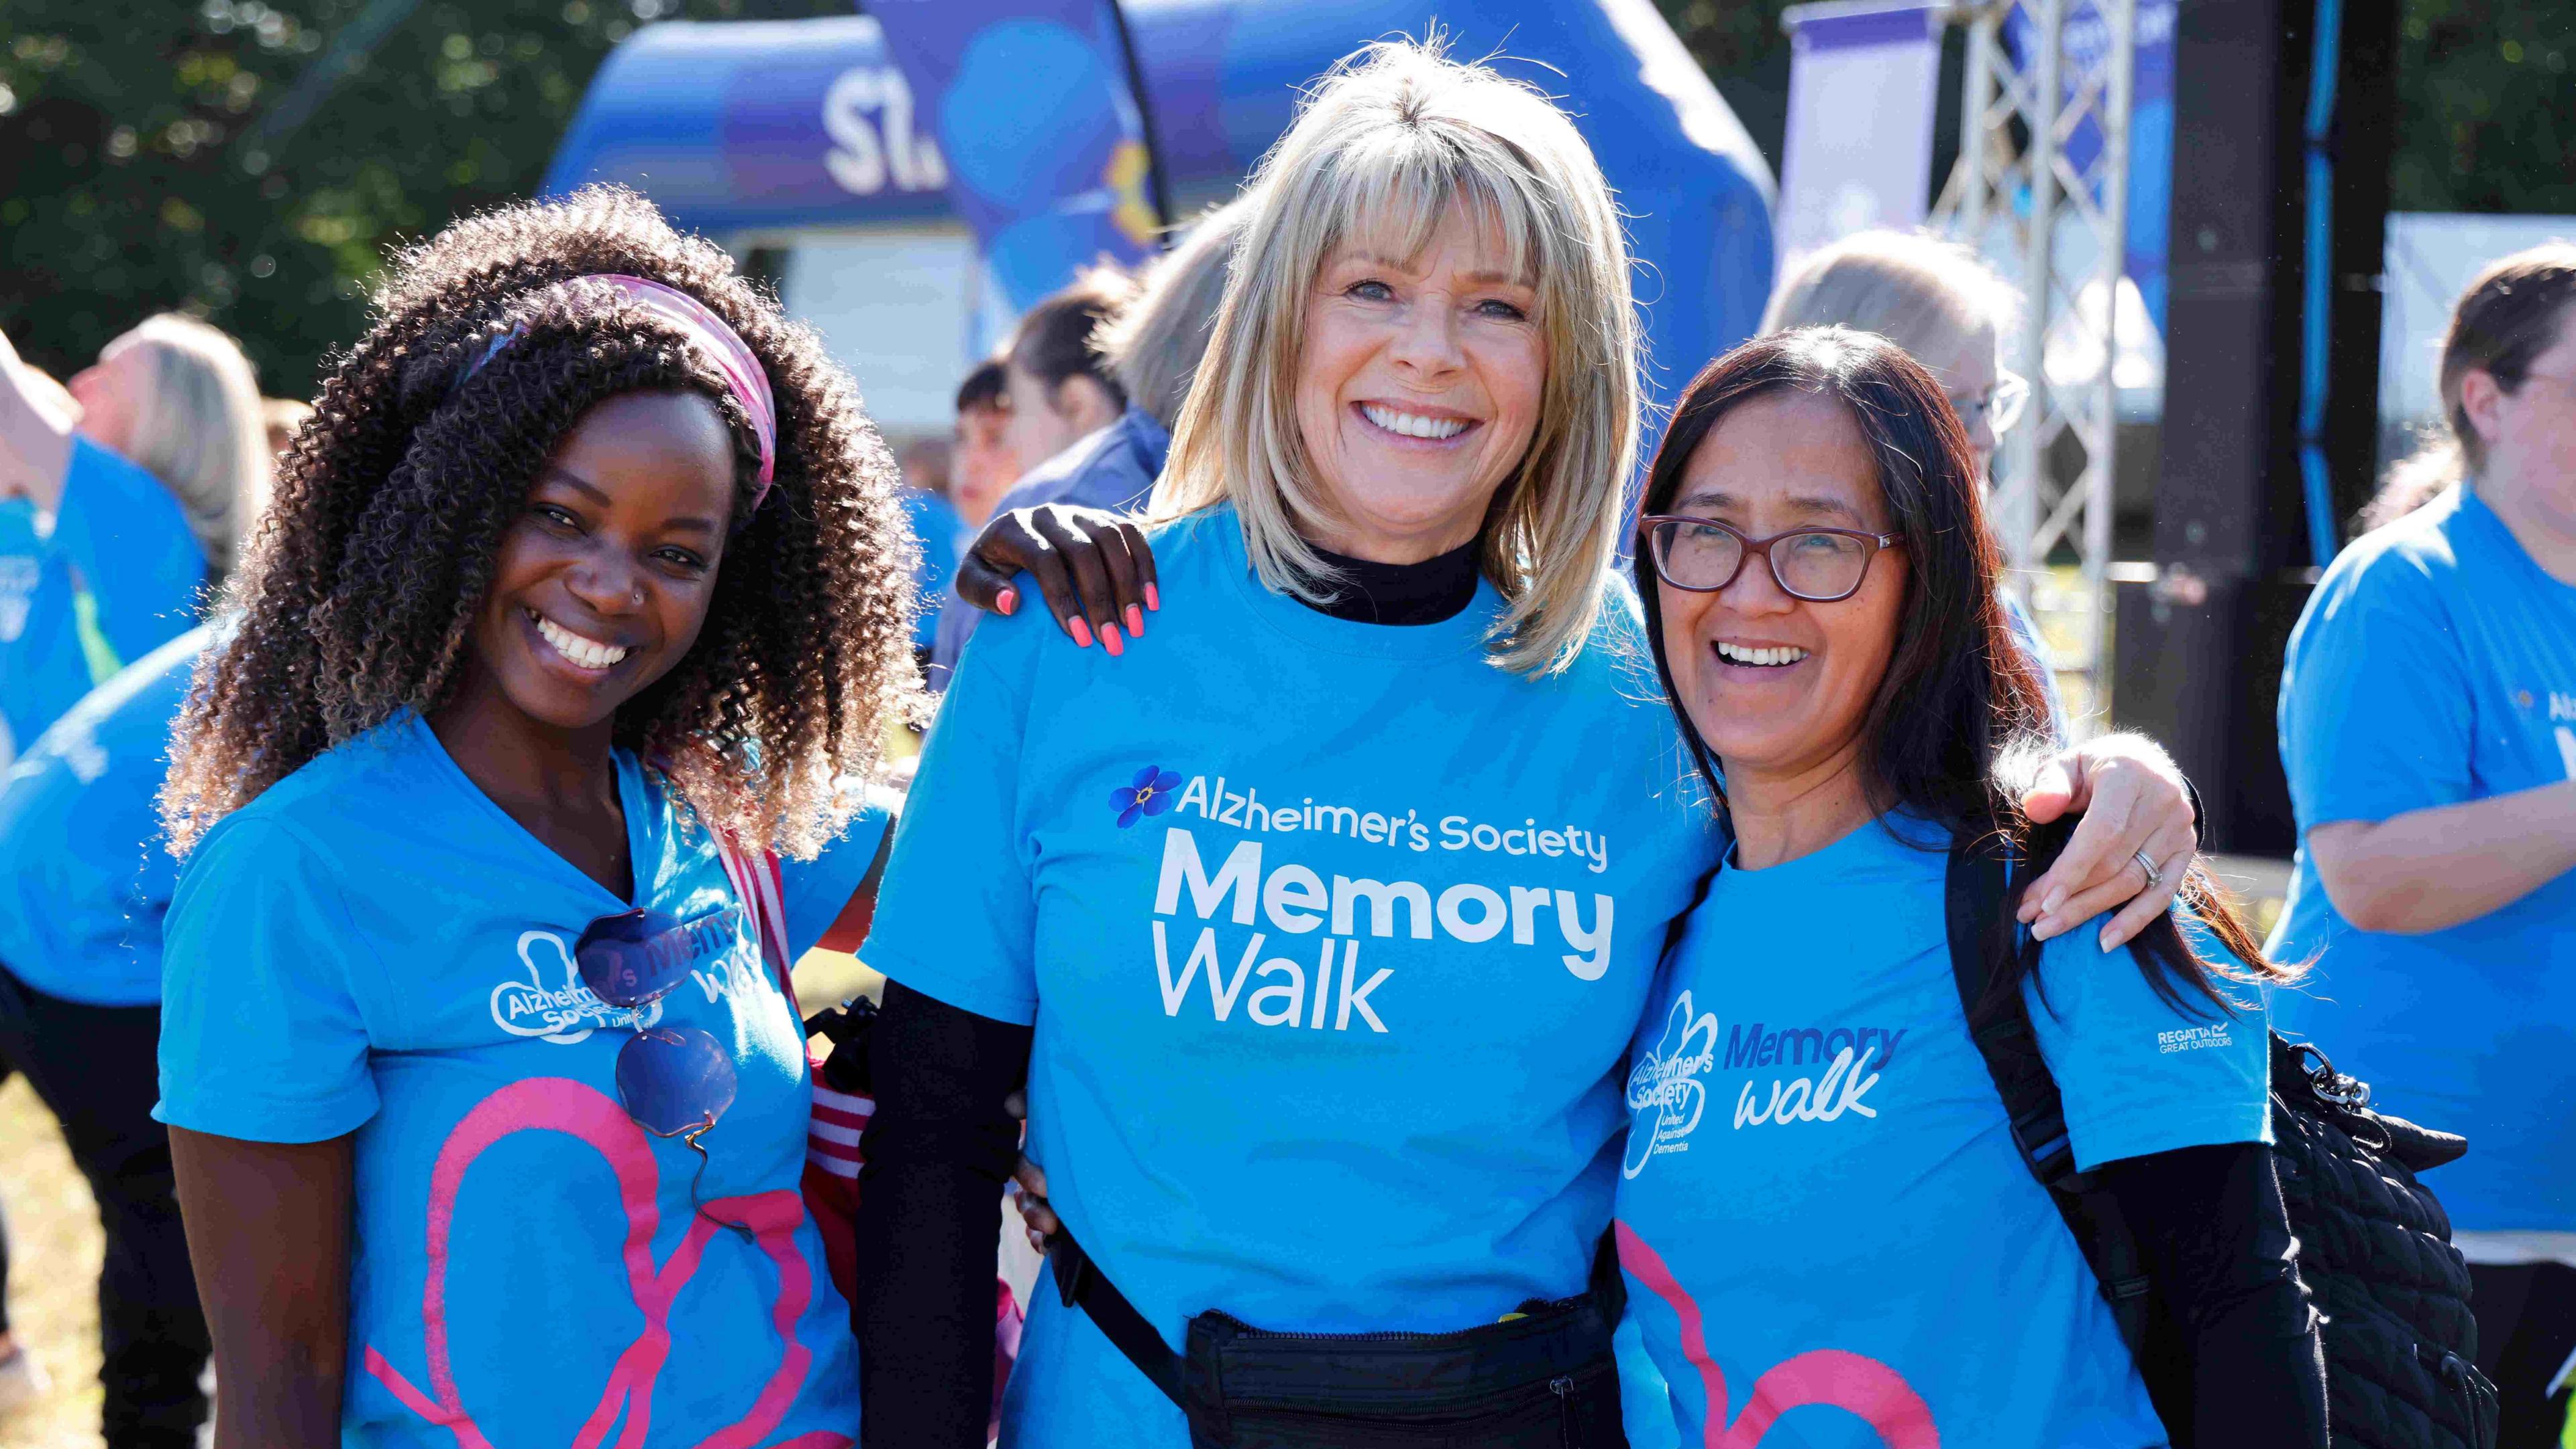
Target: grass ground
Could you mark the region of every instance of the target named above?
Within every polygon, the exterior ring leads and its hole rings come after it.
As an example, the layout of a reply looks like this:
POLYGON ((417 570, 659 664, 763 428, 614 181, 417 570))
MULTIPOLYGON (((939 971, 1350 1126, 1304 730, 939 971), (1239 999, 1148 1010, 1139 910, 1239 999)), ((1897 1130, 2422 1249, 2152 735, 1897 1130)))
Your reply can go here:
POLYGON ((53 1378, 52 1391, 30 1406, 0 1418, 0 1445, 7 1449, 97 1449, 99 1400, 96 1283, 103 1250, 94 1205, 64 1146, 54 1120, 20 1076, 0 1087, 0 1210, 5 1210, 11 1241, 10 1315, 15 1336, 53 1378))
MULTIPOLYGON (((13 1076, 0 1090, 0 1204, 10 1235, 9 1311, 14 1334, 52 1377, 52 1390, 34 1404, 0 1417, 0 1449, 100 1449, 96 1287, 103 1248, 93 1200, 64 1146, 54 1119, 22 1078, 13 1076)), ((876 994, 881 979, 848 956, 814 951, 800 962, 795 978, 808 1012, 857 994, 876 994)))

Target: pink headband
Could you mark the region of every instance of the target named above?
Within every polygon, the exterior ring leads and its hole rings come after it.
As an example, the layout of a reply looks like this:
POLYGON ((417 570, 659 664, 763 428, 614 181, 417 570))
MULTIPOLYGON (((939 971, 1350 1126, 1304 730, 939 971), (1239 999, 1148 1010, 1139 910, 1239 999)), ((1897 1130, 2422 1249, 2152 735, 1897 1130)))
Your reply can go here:
MULTIPOLYGON (((752 350, 720 316, 685 292, 645 278, 623 274, 592 274, 550 287, 547 292, 565 293, 583 283, 607 284, 679 332, 726 376, 729 389, 749 416, 759 447, 757 489, 744 517, 760 508, 774 478, 777 428, 773 394, 765 372, 752 350)), ((458 387, 520 335, 516 329, 500 338, 458 378, 458 387)))

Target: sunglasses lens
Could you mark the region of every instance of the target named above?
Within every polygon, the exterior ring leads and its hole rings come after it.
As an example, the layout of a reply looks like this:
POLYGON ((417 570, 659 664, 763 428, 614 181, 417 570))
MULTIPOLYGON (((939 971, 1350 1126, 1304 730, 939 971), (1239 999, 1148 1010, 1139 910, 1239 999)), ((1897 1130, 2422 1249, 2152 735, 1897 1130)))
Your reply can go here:
POLYGON ((656 1027, 641 1030, 620 1050, 614 1070, 621 1103, 635 1121, 654 1135, 668 1137, 711 1125, 733 1102, 737 1087, 735 1071, 726 1051, 709 1032, 695 1028, 656 1027))
POLYGON ((575 961, 585 984, 604 1004, 630 1010, 660 999, 683 981, 694 959, 674 933, 677 923, 665 913, 638 909, 595 920, 575 945, 575 961))

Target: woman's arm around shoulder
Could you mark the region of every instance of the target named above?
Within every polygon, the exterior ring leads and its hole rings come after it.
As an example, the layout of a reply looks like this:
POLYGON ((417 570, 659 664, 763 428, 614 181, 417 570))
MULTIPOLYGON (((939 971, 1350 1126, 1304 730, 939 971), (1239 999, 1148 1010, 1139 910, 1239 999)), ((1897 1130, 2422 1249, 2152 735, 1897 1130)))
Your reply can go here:
POLYGON ((1160 608, 1153 553, 1142 528, 1130 516, 1058 503, 998 512, 960 558, 956 579, 957 594, 974 607, 1009 617, 1023 604, 1016 576, 1025 571, 1035 580, 1046 607, 1076 646, 1089 647, 1095 637, 1112 656, 1123 653, 1122 627, 1128 638, 1143 634, 1146 614, 1160 608))

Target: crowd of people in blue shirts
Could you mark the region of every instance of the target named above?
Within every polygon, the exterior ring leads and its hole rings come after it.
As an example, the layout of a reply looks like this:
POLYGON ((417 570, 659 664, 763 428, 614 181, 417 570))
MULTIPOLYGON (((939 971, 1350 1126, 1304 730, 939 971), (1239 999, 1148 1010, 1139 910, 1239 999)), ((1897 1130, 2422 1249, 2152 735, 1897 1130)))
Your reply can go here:
MULTIPOLYGON (((2460 297, 2443 347, 2441 441, 2398 470, 2311 598, 2283 661, 2279 738, 2301 836, 2289 901, 2266 941, 2207 872, 2188 785, 2152 741, 2076 729, 1993 541, 1986 482, 2029 392, 2000 347, 2022 298, 1965 248, 1870 232, 1799 261, 1753 340, 1700 369, 1644 459, 1639 335, 1618 211, 1583 140, 1553 101, 1429 46, 1381 43, 1326 77, 1249 182, 1140 276, 1086 272, 959 387, 955 436, 890 451, 845 372, 722 252, 615 188, 469 217, 392 264, 375 315, 281 448, 237 346, 196 322, 154 318, 61 389, 0 344, 0 1054, 55 1114, 102 1215, 103 1430, 108 1445, 247 1444, 1220 1445, 2320 1445, 2348 1434, 2274 1152, 2275 1030, 2320 1043, 2390 1111, 2468 1137, 2467 1157, 2428 1173, 2468 1276, 2494 1437, 2370 1442, 2560 1444, 2576 1340, 2576 246, 2501 258, 2460 297), (1959 862, 1986 849, 2012 864, 1999 982, 2061 1095, 2067 1152, 2126 1218, 2188 1360, 2183 1404, 2152 1394, 2092 1261, 2029 1166, 1954 975, 1959 862), (816 1056, 788 967, 816 946, 855 952, 887 980, 867 1025, 816 1056), (1024 1303, 993 1288, 1007 1191, 1047 1262, 1024 1303), (847 1222, 815 1193, 853 1144, 864 1158, 847 1222)), ((0 1409, 38 1383, 0 1303, 0 1409)))

